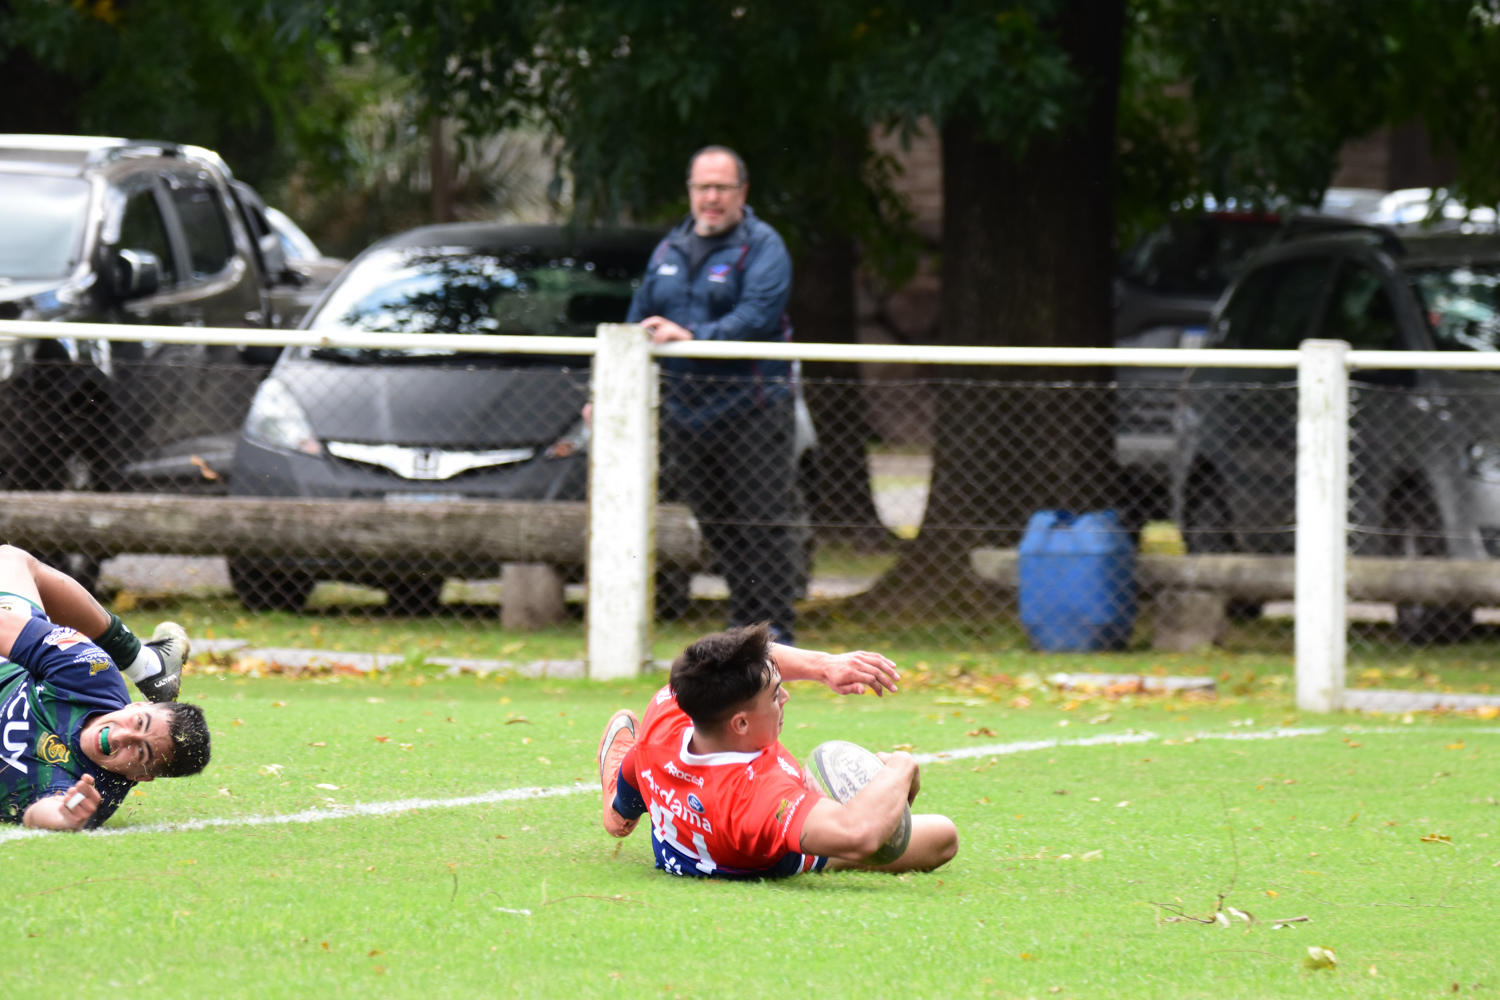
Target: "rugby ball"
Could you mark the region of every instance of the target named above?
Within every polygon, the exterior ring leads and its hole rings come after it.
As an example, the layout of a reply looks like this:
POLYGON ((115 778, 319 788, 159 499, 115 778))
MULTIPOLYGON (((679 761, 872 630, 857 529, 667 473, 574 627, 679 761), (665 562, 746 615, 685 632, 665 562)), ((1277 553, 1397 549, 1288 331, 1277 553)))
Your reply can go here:
MULTIPOLYGON (((814 748, 808 758, 808 768, 823 793, 841 804, 846 804, 885 766, 875 754, 851 742, 834 740, 823 743, 814 748)), ((864 861, 873 865, 884 865, 897 860, 907 849, 911 837, 912 819, 909 805, 904 805, 902 817, 891 837, 864 861)))

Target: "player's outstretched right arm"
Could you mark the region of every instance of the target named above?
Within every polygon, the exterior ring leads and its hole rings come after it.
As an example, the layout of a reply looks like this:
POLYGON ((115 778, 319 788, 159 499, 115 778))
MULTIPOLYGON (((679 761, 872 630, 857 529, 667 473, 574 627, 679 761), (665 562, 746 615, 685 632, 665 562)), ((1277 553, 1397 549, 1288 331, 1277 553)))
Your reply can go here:
POLYGON ((832 857, 859 863, 876 852, 894 832, 914 792, 919 772, 918 766, 909 753, 897 752, 884 758, 884 766, 867 785, 844 805, 831 798, 820 798, 808 815, 801 832, 801 853, 832 857))
POLYGON ((38 800, 30 805, 23 815, 23 826, 35 828, 64 831, 76 831, 84 828, 97 810, 102 800, 91 775, 86 774, 64 792, 38 800))

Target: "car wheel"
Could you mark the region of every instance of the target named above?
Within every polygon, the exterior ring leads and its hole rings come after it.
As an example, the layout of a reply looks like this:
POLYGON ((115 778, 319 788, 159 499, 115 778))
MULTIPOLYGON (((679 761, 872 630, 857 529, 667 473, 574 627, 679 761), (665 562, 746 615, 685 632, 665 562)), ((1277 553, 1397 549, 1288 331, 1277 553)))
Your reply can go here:
POLYGON ((303 610, 315 584, 314 578, 309 573, 269 568, 244 560, 230 560, 229 573, 234 592, 248 611, 276 610, 298 612, 303 610))
MULTIPOLYGON (((1386 504, 1385 517, 1387 554, 1397 558, 1438 558, 1448 555, 1447 544, 1440 510, 1424 485, 1408 483, 1394 491, 1386 504)), ((1397 605, 1396 632, 1405 643, 1419 646, 1462 641, 1473 629, 1473 609, 1466 606, 1401 603, 1397 605)))
POLYGON ((1223 498, 1221 487, 1214 476, 1194 476, 1188 483, 1184 500, 1182 533, 1185 546, 1190 553, 1199 554, 1232 552, 1235 548, 1228 507, 1223 498))
POLYGON ((393 614, 411 616, 429 616, 439 614, 442 609, 441 597, 444 581, 442 576, 434 575, 408 577, 390 581, 385 584, 387 595, 387 612, 393 614))

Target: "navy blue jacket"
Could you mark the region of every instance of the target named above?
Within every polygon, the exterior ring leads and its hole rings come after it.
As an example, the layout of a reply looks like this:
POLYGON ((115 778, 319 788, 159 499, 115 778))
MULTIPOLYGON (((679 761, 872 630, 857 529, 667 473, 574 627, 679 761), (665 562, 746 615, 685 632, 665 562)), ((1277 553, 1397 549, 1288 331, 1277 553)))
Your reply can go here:
MULTIPOLYGON (((690 217, 678 225, 655 248, 646 273, 632 300, 626 321, 637 322, 658 314, 691 331, 698 340, 790 341, 792 330, 784 312, 791 292, 792 263, 780 235, 747 207, 742 221, 693 273, 689 273, 688 238, 694 222, 690 217)), ((663 360, 663 370, 678 378, 669 378, 663 406, 668 419, 687 425, 703 424, 791 393, 789 361, 712 361, 672 358, 663 360)))

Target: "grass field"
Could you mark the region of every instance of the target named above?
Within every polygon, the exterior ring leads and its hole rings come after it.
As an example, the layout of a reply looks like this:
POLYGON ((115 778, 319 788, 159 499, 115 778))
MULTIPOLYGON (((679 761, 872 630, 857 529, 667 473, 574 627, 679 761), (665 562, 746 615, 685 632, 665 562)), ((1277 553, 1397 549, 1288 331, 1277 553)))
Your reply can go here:
POLYGON ((0 836, 6 903, 0 923, 8 995, 146 989, 159 996, 862 996, 883 997, 1407 997, 1500 989, 1500 958, 1493 947, 1500 855, 1499 729, 1469 718, 1360 719, 1299 716, 1274 684, 1214 703, 1033 701, 936 671, 892 699, 842 698, 796 684, 783 740, 798 756, 830 737, 930 753, 994 743, 1154 734, 1143 742, 1050 747, 925 765, 920 806, 955 817, 964 843, 954 863, 931 875, 836 874, 757 884, 672 879, 653 870, 645 830, 620 844, 600 831, 594 792, 287 823, 152 831, 153 824, 311 813, 410 798, 439 799, 530 786, 593 785, 597 731, 615 706, 643 706, 654 680, 617 684, 438 677, 407 667, 378 678, 262 679, 193 676, 186 692, 210 713, 216 761, 201 777, 142 785, 106 828, 129 836, 0 836), (1278 726, 1329 727, 1324 733, 1260 740, 1196 739, 1197 734, 1261 734, 1278 726), (1175 911, 1212 919, 1220 897, 1258 922, 1165 922, 1175 911), (1333 949, 1336 969, 1305 968, 1309 945, 1333 949), (1276 930, 1275 919, 1311 918, 1276 930))

